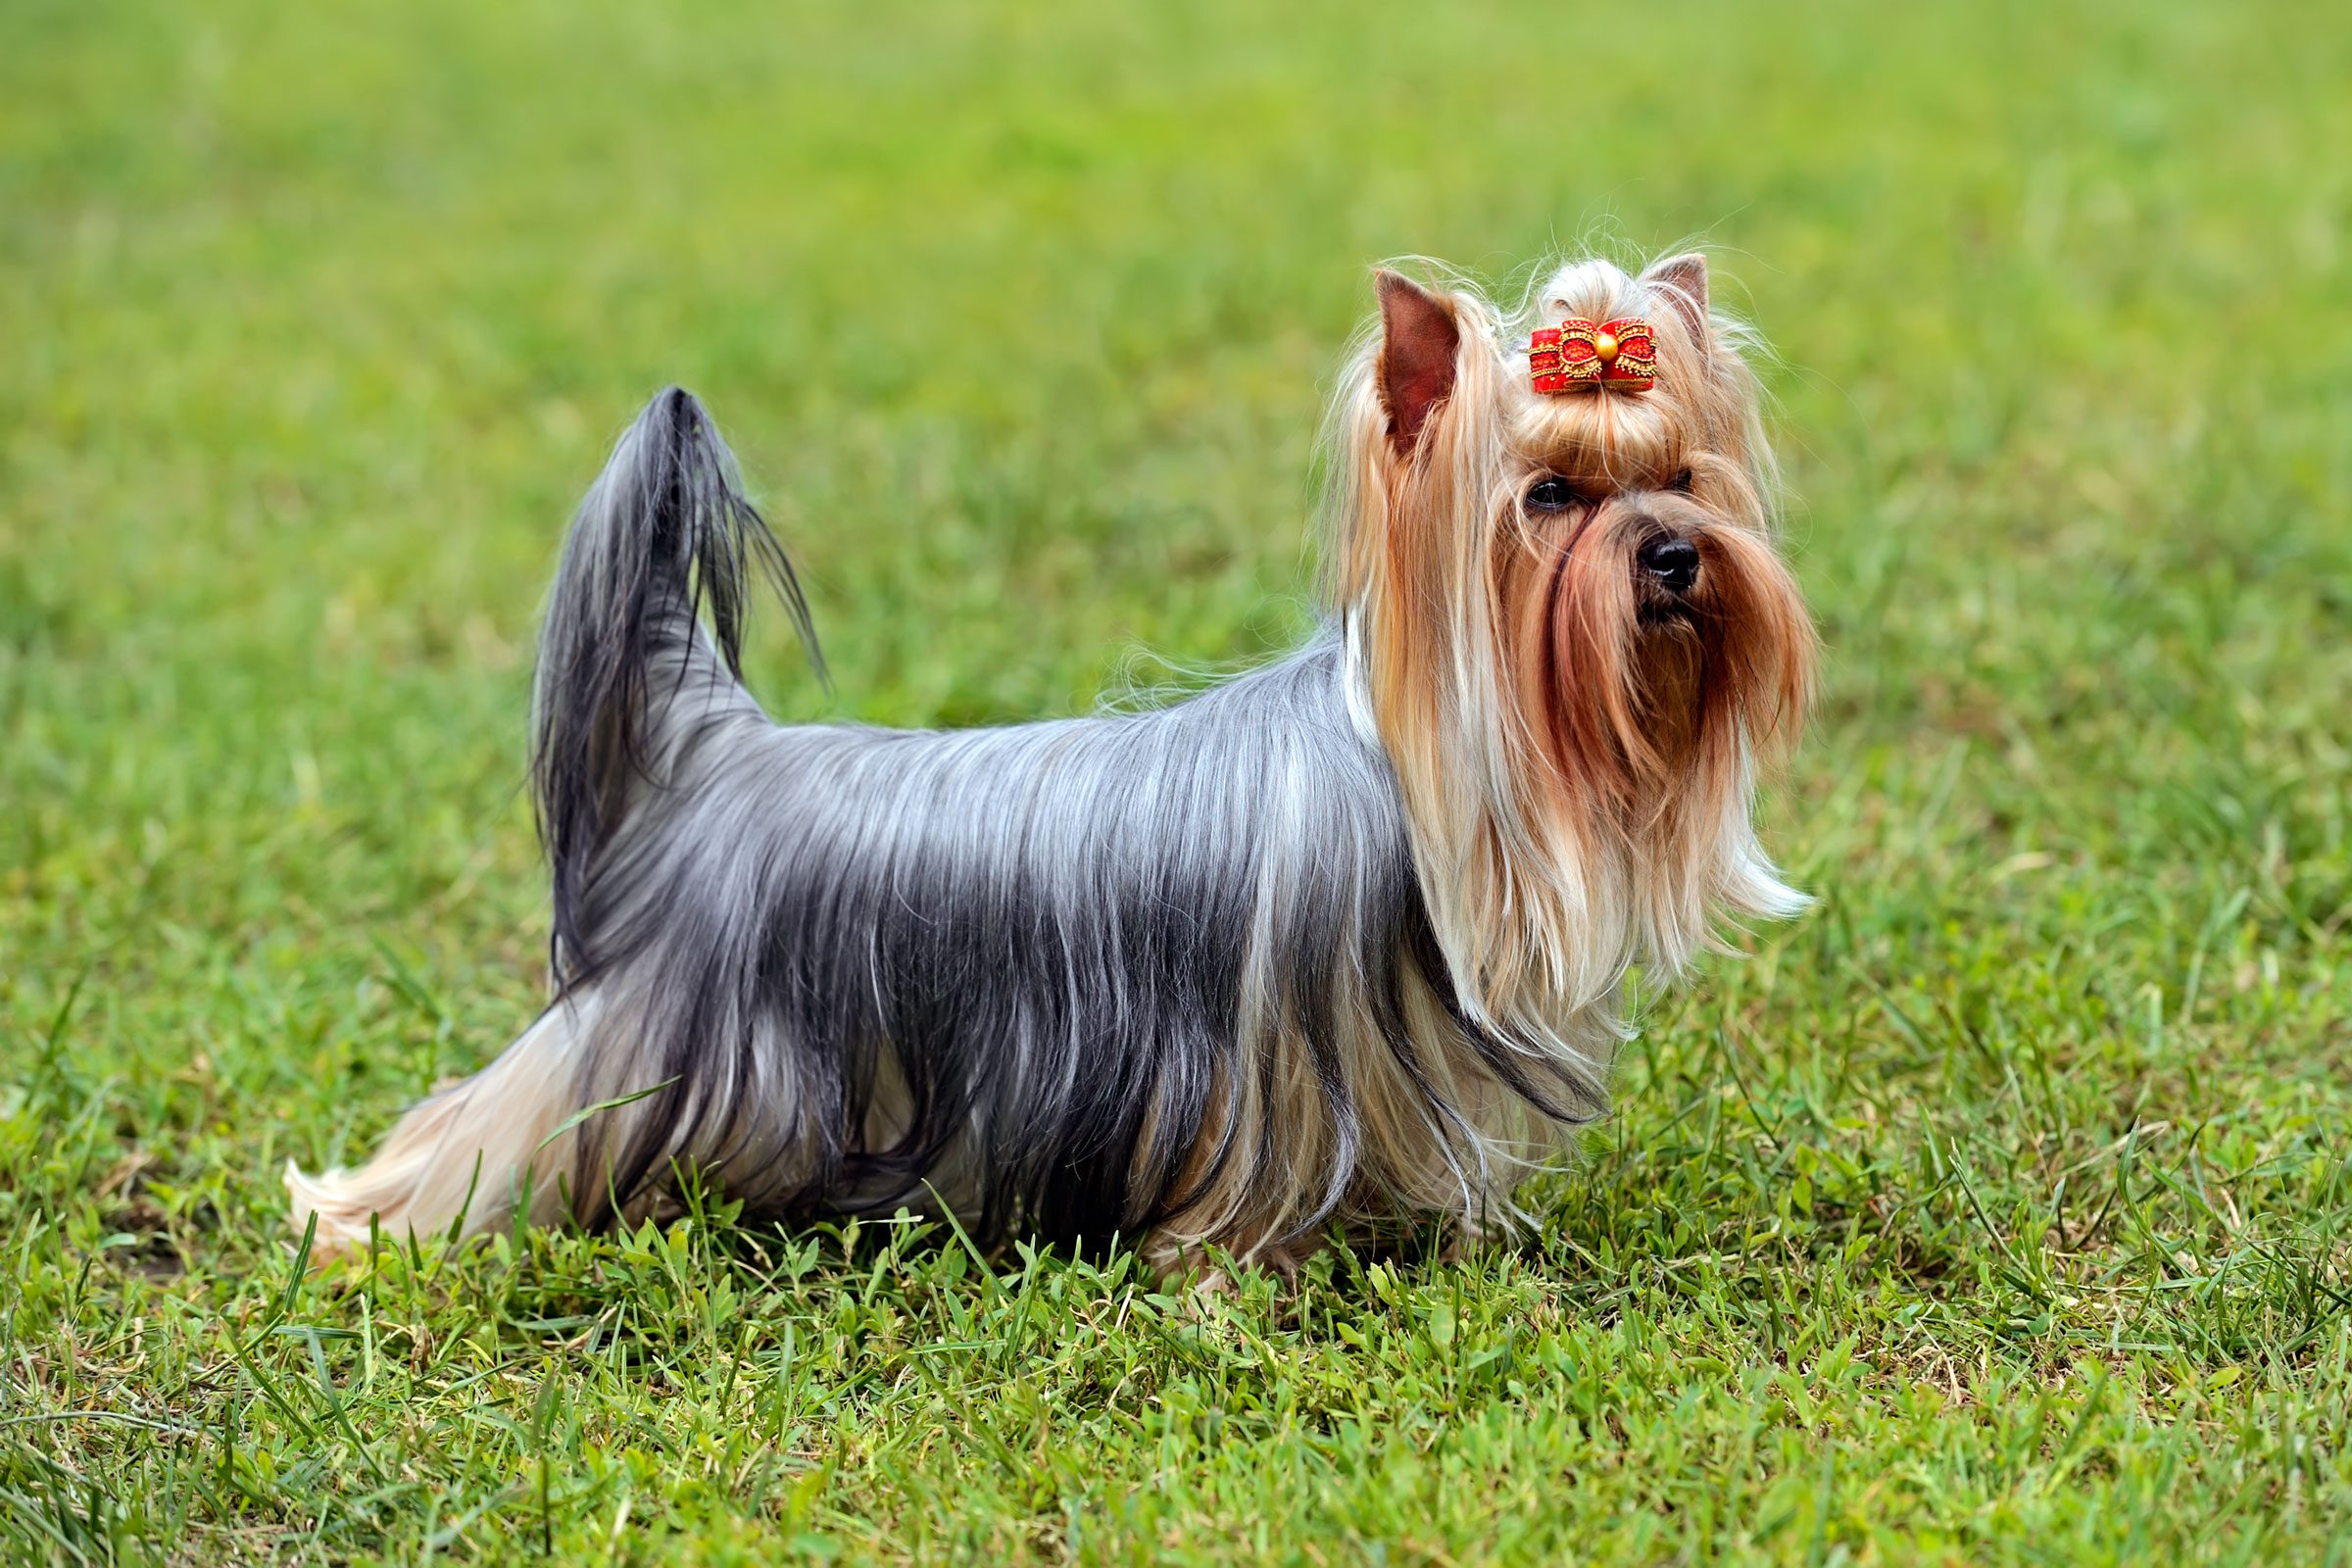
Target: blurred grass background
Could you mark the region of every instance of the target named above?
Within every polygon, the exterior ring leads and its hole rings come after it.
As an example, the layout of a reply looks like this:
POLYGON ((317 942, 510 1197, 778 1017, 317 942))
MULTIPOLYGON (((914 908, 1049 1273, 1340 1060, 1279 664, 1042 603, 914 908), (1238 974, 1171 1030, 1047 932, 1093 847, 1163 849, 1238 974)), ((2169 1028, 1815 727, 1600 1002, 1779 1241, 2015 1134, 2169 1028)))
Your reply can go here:
POLYGON ((862 5, 10 4, 0 75, 0 1534, 18 1560, 824 1559, 1397 1561, 2344 1561, 2352 1379, 2345 1245, 2352 709, 2352 24, 2337 6, 1559 7, 862 5), (1545 1236, 1462 1264, 1330 1258, 1295 1300, 1172 1301, 1119 1263, 970 1259, 906 1231, 794 1240, 704 1224, 619 1242, 552 1238, 293 1280, 275 1167, 353 1156, 427 1083, 487 1059, 535 1006, 546 911, 519 785, 529 636, 564 515, 636 405, 669 379, 709 398, 810 580, 838 695, 817 694, 770 615, 757 684, 782 713, 949 724, 1082 710, 1149 653, 1191 666, 1260 656, 1304 629, 1306 473, 1325 377, 1368 304, 1368 263, 1419 252, 1497 274, 1589 240, 1644 254, 1695 238, 1776 345, 1795 558, 1831 649, 1821 721, 1769 813, 1772 840, 1824 906, 1651 1018, 1586 1172, 1551 1185, 1545 1236))

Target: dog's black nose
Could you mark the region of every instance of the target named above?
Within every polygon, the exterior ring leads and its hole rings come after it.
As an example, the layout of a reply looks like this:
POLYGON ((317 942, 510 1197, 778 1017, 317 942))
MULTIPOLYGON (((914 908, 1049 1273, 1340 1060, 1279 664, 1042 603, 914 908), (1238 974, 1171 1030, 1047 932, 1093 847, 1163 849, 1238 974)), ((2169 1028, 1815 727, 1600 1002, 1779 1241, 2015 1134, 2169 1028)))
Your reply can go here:
POLYGON ((1700 558, 1696 547, 1687 539, 1663 538, 1644 544, 1639 552, 1640 564, 1659 585, 1674 593, 1683 593, 1692 587, 1699 573, 1700 558))

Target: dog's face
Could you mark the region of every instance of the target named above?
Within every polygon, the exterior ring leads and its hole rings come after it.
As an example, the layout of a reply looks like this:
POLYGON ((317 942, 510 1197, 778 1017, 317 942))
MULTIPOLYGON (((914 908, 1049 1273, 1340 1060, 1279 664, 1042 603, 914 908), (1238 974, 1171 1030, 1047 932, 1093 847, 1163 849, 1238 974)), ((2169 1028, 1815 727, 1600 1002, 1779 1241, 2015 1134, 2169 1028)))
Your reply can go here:
POLYGON ((1425 888, 1460 983, 1498 1000, 1524 986, 1570 1003, 1606 994, 1634 952, 1676 969, 1705 941, 1715 914, 1788 913, 1803 901, 1778 881, 1748 828, 1754 760, 1792 737, 1809 683, 1815 636, 1801 600, 1773 544, 1758 391, 1731 330, 1710 318, 1704 261, 1686 256, 1633 276, 1602 261, 1566 267, 1517 312, 1500 311, 1469 291, 1435 293, 1391 272, 1380 273, 1381 325, 1349 369, 1333 415, 1331 595, 1348 621, 1364 697, 1414 821, 1425 888), (1570 338, 1586 377, 1561 373, 1570 338))
POLYGON ((1690 256, 1632 281, 1588 266, 1552 282, 1539 307, 1545 318, 1639 318, 1654 343, 1655 379, 1642 391, 1595 384, 1565 392, 1539 391, 1534 374, 1507 373, 1496 386, 1517 494, 1494 518, 1502 616, 1517 703, 1562 773, 1637 819, 1671 808, 1682 791, 1731 787, 1740 745, 1770 745, 1787 738, 1802 707, 1814 637, 1802 601, 1769 537, 1754 383, 1729 343, 1717 343, 1707 313, 1704 261, 1690 256))
MULTIPOLYGON (((1703 258, 1680 257, 1635 279, 1605 264, 1583 264, 1554 277, 1520 323, 1478 319, 1465 300, 1435 295, 1393 273, 1381 273, 1383 323, 1377 388, 1386 422, 1391 569, 1413 555, 1422 591, 1452 604, 1455 667, 1491 668, 1555 788, 1588 813, 1631 832, 1738 784, 1747 750, 1786 738, 1802 707, 1814 637, 1802 602, 1770 538, 1755 385, 1733 345, 1709 321, 1703 258), (1567 384, 1544 347, 1532 371, 1526 328, 1562 322, 1620 323, 1630 374, 1567 384)), ((1600 364, 1589 342, 1580 352, 1588 370, 1600 364)), ((1602 326, 1598 354, 1620 349, 1602 326)))

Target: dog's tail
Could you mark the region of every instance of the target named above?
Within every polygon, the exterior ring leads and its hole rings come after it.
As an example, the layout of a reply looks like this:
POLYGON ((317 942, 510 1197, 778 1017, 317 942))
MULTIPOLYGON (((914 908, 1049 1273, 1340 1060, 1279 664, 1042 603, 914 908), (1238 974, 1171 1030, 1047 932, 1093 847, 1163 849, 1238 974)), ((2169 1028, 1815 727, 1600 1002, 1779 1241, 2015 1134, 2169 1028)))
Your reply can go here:
POLYGON ((489 1067, 413 1106, 365 1166, 309 1177, 289 1163, 286 1177, 297 1225, 315 1214, 321 1258, 368 1236, 371 1218, 389 1235, 478 1232, 516 1212, 540 1224, 600 1200, 596 1191, 573 1192, 560 1172, 591 1167, 613 1128, 579 1124, 575 1111, 599 1099, 605 1078, 617 1075, 627 1090, 613 1104, 643 1098, 638 1051, 648 1040, 625 997, 616 1004, 603 981, 661 926, 639 878, 609 873, 662 821, 658 806, 693 793, 678 771, 698 733, 760 713, 740 683, 741 631, 754 579, 764 574, 777 588, 813 662, 819 659, 805 601, 783 551, 744 496, 732 457, 698 401, 674 387, 657 396, 622 436, 572 522, 545 617, 534 699, 533 790, 554 882, 553 1006, 489 1067))
POLYGON ((713 682, 738 690, 743 618, 755 578, 764 575, 776 589, 821 680, 823 662, 798 580, 774 536, 744 495, 734 459, 699 400, 675 386, 657 394, 621 438, 579 509, 563 553, 542 634, 534 695, 532 779, 540 831, 553 870, 552 971, 562 987, 593 976, 604 960, 586 906, 591 872, 629 809, 637 785, 660 778, 662 717, 680 697, 709 698, 713 682), (697 612, 709 606, 709 636, 698 627, 697 612))

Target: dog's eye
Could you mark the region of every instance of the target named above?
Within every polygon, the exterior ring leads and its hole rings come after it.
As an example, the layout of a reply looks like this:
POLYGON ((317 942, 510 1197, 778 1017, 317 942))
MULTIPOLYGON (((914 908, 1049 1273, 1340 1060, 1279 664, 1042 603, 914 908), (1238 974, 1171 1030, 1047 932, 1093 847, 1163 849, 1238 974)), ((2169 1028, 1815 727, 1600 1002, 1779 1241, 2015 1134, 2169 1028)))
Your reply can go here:
POLYGON ((1693 474, 1690 468, 1684 468, 1677 472, 1670 482, 1670 488, 1676 492, 1689 493, 1693 487, 1693 474))
POLYGON ((1580 505, 1582 500, 1568 480, 1551 474, 1539 481, 1528 490, 1524 502, 1528 511, 1547 513, 1567 511, 1580 505))

